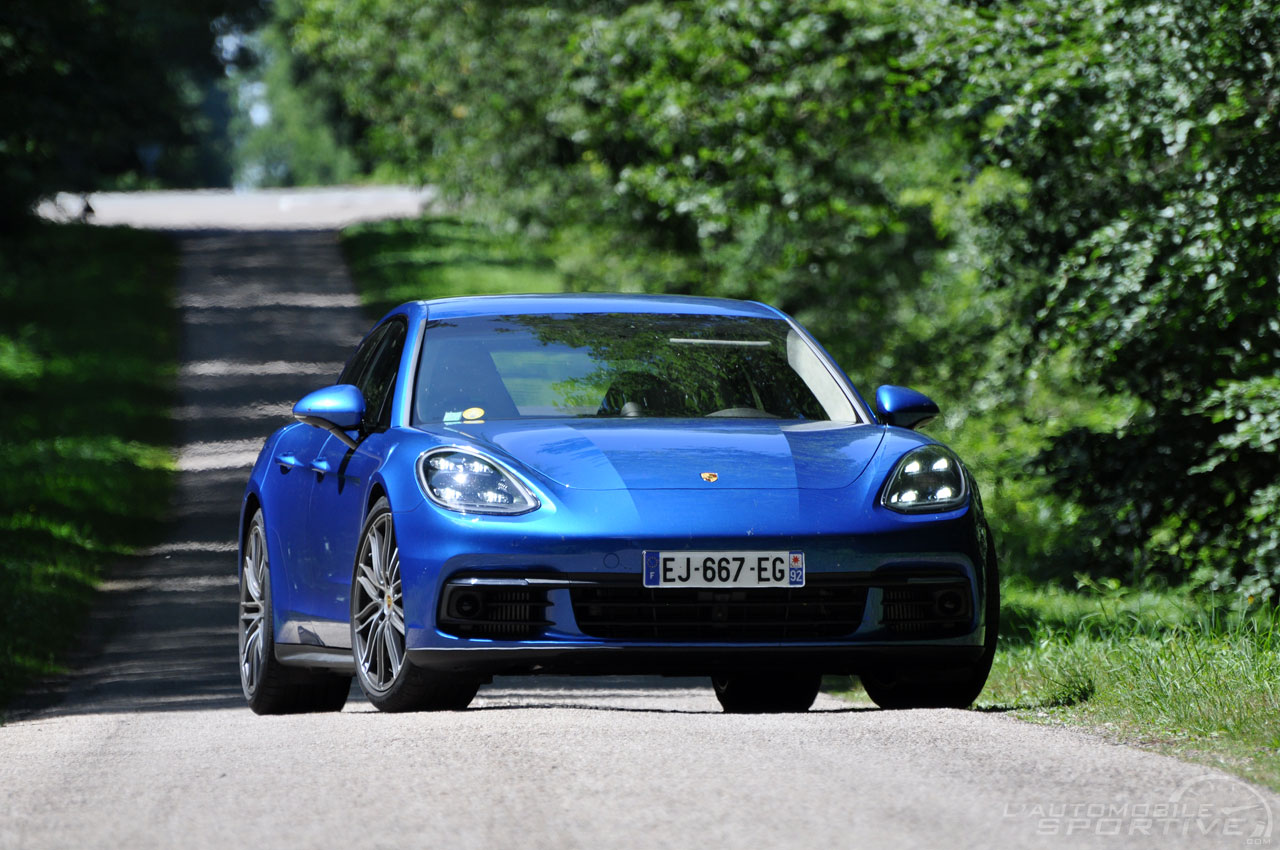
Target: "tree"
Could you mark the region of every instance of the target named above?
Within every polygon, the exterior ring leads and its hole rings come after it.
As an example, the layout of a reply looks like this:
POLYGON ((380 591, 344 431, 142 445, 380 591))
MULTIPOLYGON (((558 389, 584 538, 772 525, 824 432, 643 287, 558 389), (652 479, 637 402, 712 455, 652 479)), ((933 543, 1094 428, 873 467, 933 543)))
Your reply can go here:
POLYGON ((1280 349, 1280 133, 1274 121, 1280 99, 1280 10, 1267 2, 1182 0, 1154 5, 1112 0, 985 5, 945 4, 904 66, 917 90, 928 89, 921 115, 947 115, 964 127, 971 141, 973 171, 1008 171, 1026 186, 1014 203, 985 210, 988 287, 1019 279, 1032 282, 1020 300, 1022 317, 1034 324, 1032 356, 1069 346, 1085 373, 1109 392, 1129 394, 1142 403, 1136 415, 1114 430, 1074 429, 1057 437, 1042 459, 1061 493, 1088 509, 1087 540, 1092 569, 1198 578, 1270 595, 1280 586, 1276 490, 1280 461, 1275 440, 1274 381, 1280 349))
POLYGON ((250 24, 260 12, 257 0, 208 0, 177 5, 156 0, 119 0, 110 4, 84 0, 12 0, 0 10, 0 114, 5 115, 0 142, 0 224, 12 225, 28 215, 35 199, 54 190, 86 191, 128 173, 192 185, 227 177, 225 157, 217 157, 216 145, 200 149, 199 134, 227 120, 213 83, 222 75, 223 59, 215 50, 217 34, 250 24))
POLYGON ((498 210, 511 227, 548 240, 575 286, 720 294, 764 299, 800 316, 864 384, 892 377, 946 393, 962 442, 1010 484, 1010 498, 990 500, 1029 554, 1046 538, 1064 544, 1061 563, 1076 570, 1208 582, 1271 594, 1280 583, 1277 422, 1271 411, 1280 346, 1280 127, 1280 10, 1253 0, 1179 0, 1155 5, 1123 0, 862 0, 506 3, 300 0, 292 48, 324 72, 376 156, 498 210))
POLYGON ((343 106, 318 77, 320 71, 302 66, 292 54, 283 31, 287 27, 288 3, 277 3, 275 17, 255 35, 254 51, 261 59, 255 66, 233 77, 240 108, 233 131, 239 141, 236 156, 236 183, 257 186, 332 185, 350 182, 371 170, 371 164, 360 159, 352 148, 353 131, 343 106))

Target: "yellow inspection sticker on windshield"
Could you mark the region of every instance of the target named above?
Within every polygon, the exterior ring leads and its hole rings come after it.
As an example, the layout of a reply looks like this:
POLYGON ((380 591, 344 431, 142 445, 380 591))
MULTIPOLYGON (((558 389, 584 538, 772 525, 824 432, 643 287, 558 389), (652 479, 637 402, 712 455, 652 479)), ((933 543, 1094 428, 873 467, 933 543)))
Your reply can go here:
POLYGON ((462 415, 465 420, 476 420, 482 418, 485 412, 483 408, 477 407, 472 407, 463 411, 462 415))

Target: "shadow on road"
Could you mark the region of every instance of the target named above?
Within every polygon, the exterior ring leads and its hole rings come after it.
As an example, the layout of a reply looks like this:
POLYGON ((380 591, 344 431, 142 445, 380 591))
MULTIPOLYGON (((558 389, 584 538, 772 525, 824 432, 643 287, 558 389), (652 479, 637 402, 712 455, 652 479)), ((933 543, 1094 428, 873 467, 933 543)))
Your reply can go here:
POLYGON ((308 391, 333 382, 367 325, 344 267, 334 231, 211 231, 178 232, 182 257, 177 299, 182 323, 181 363, 178 378, 178 473, 166 540, 144 556, 120 562, 100 589, 82 645, 69 661, 70 674, 38 685, 9 708, 9 718, 125 711, 165 711, 243 706, 236 665, 236 549, 238 514, 245 481, 263 439, 288 419, 290 404, 308 391))

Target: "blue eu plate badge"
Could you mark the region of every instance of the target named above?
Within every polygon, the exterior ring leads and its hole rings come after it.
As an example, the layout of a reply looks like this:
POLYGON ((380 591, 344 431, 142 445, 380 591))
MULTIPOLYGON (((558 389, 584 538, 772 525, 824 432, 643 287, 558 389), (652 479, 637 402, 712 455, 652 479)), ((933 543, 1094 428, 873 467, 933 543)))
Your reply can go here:
POLYGON ((659 579, 659 566, 660 560, 659 553, 655 551, 646 551, 644 554, 644 586, 658 586, 660 582, 659 579))

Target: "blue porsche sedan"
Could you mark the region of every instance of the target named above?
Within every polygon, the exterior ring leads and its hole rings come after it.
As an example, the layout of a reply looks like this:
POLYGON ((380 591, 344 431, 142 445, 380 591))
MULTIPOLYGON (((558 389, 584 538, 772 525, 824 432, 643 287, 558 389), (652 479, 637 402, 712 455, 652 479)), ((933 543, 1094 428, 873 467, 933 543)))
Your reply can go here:
POLYGON ((870 406, 814 338, 792 318, 764 304, 707 298, 613 295, 540 295, 457 298, 405 304, 386 315, 357 347, 337 382, 297 401, 295 420, 266 439, 245 491, 240 524, 239 661, 243 690, 251 710, 266 714, 341 709, 354 674, 371 703, 383 711, 463 709, 493 675, 544 673, 705 675, 728 712, 805 711, 812 705, 824 674, 857 674, 872 700, 884 708, 968 706, 989 674, 997 637, 998 581, 995 551, 975 482, 954 451, 913 429, 939 412, 929 397, 903 387, 881 386, 870 406))

